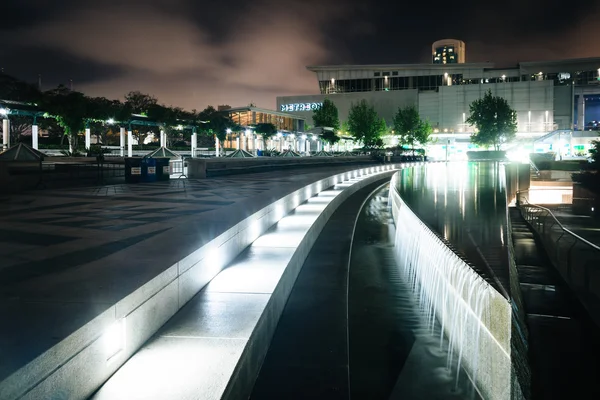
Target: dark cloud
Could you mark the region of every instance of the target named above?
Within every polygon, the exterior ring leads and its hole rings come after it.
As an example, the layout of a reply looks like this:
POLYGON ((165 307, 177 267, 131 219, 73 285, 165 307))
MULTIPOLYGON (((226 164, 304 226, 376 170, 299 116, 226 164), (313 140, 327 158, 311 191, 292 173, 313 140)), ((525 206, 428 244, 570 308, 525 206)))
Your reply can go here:
POLYGON ((412 3, 409 7, 400 2, 377 2, 331 0, 277 1, 271 0, 212 2, 201 3, 193 0, 61 0, 60 5, 46 0, 8 0, 1 13, 10 16, 0 28, 4 43, 0 48, 0 66, 20 77, 34 81, 41 72, 47 85, 74 80, 74 87, 89 94, 120 98, 129 90, 139 90, 151 93, 167 104, 199 109, 209 104, 243 105, 252 102, 264 107, 274 108, 276 95, 309 94, 319 91, 314 74, 305 69, 306 65, 333 63, 405 63, 429 61, 431 42, 446 37, 455 37, 467 41, 467 56, 470 61, 491 61, 511 63, 521 60, 600 56, 600 48, 593 42, 600 32, 597 22, 598 6, 594 0, 582 0, 577 8, 562 2, 508 0, 485 4, 474 0, 462 2, 460 7, 449 4, 437 7, 428 2, 412 3))

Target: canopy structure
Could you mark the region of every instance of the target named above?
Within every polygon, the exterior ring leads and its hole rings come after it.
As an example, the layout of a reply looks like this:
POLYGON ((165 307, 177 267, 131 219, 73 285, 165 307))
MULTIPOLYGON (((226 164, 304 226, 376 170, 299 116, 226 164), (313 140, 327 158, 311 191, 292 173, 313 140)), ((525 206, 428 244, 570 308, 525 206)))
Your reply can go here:
POLYGON ((235 150, 235 151, 229 155, 226 156, 229 158, 252 158, 255 156, 250 153, 249 152, 242 149, 235 150))
POLYGON ((348 151, 346 151, 342 153, 341 152, 340 156, 353 156, 354 154, 348 151))
POLYGON ((314 156, 321 157, 329 157, 333 156, 329 153, 325 151, 320 151, 316 153, 315 152, 314 156))
POLYGON ((301 157, 300 154, 297 153, 292 150, 286 150, 280 154, 279 157, 301 157))
POLYGON ((158 157, 162 157, 172 159, 180 159, 181 155, 168 149, 165 147, 161 147, 146 155, 146 157, 151 157, 155 158, 158 157))
POLYGON ((44 154, 38 151, 23 143, 20 143, 16 145, 1 153, 0 154, 0 160, 15 161, 42 161, 44 158, 44 154))

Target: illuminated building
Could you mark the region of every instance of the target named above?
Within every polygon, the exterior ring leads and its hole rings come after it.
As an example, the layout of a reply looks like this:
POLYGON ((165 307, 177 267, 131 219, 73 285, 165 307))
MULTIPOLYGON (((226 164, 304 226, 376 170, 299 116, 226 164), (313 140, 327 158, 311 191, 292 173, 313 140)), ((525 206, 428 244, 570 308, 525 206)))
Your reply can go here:
MULTIPOLYGON (((278 131, 289 133, 303 132, 305 128, 305 117, 301 115, 271 110, 256 107, 252 106, 232 108, 228 106, 220 108, 220 112, 227 113, 233 122, 244 128, 250 129, 256 125, 262 123, 270 123, 274 125, 278 131)), ((235 141, 239 138, 245 142, 247 134, 245 129, 242 133, 232 132, 228 133, 225 145, 223 146, 231 148, 236 147, 235 141)), ((252 144, 248 145, 243 144, 241 148, 246 149, 252 148, 252 144)), ((296 109, 299 110, 299 107, 295 108, 291 107, 290 110, 296 109)))
POLYGON ((390 124, 399 107, 413 105, 417 107, 422 117, 429 120, 433 127, 442 133, 471 133, 473 128, 466 124, 470 104, 481 97, 490 89, 494 95, 504 97, 517 112, 519 132, 542 135, 556 129, 571 129, 581 125, 577 121, 589 121, 600 118, 596 115, 585 118, 585 99, 600 95, 600 83, 599 79, 600 58, 553 61, 523 62, 513 67, 498 68, 492 63, 360 65, 308 66, 308 70, 314 72, 319 83, 320 93, 315 95, 285 96, 277 98, 277 109, 287 109, 287 113, 304 117, 312 125, 313 105, 322 103, 325 98, 332 100, 338 109, 340 120, 346 120, 352 104, 364 99, 373 104, 379 114, 390 124))
POLYGON ((435 64, 451 64, 466 63, 466 46, 464 42, 456 39, 443 39, 433 43, 432 48, 432 62, 435 64))
POLYGON ((517 113, 518 137, 538 138, 556 130, 579 130, 593 120, 600 120, 600 108, 596 99, 600 98, 600 58, 534 62, 522 62, 512 67, 498 68, 492 63, 420 64, 350 65, 310 66, 306 68, 315 73, 321 93, 315 95, 283 96, 277 98, 277 109, 286 109, 291 114, 305 117, 312 126, 313 104, 320 104, 327 97, 337 106, 340 120, 346 122, 352 104, 365 99, 374 106, 379 115, 391 126, 398 107, 416 106, 421 117, 429 121, 434 129, 435 137, 446 142, 464 143, 465 150, 469 146, 473 127, 467 124, 470 104, 490 90, 493 95, 505 98, 517 113), (308 104, 312 107, 296 108, 296 104, 308 104))
POLYGON ((232 121, 243 127, 250 127, 260 123, 272 123, 278 130, 295 132, 298 131, 304 131, 304 116, 297 115, 288 113, 248 106, 248 107, 227 108, 221 111, 228 114, 232 121))

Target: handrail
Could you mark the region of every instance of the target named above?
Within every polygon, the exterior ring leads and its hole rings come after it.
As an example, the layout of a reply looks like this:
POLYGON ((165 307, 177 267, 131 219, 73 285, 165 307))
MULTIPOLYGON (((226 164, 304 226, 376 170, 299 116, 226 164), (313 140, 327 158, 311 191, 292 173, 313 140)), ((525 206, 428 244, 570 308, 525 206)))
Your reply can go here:
POLYGON ((540 171, 534 162, 530 159, 529 158, 529 163, 531 167, 533 167, 534 170, 537 176, 541 175, 540 174, 540 171))
MULTIPOLYGON (((555 216, 550 209, 542 206, 529 203, 528 199, 525 197, 526 206, 540 209, 545 211, 549 213, 549 214, 554 220, 559 227, 566 233, 570 235, 576 239, 591 247, 595 250, 600 252, 600 247, 592 243, 580 236, 571 231, 565 227, 560 222, 555 216)), ((517 191, 517 204, 521 204, 521 200, 520 196, 524 192, 529 192, 529 190, 524 190, 520 191, 517 191)))

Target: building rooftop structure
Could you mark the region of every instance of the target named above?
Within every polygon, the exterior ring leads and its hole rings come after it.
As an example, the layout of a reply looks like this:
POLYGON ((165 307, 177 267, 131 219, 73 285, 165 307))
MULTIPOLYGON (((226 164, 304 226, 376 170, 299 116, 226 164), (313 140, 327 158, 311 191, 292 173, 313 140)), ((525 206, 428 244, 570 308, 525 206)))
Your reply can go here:
POLYGON ((535 81, 553 80, 560 85, 573 83, 579 85, 600 84, 600 57, 589 58, 543 61, 521 62, 512 66, 497 66, 494 62, 442 64, 378 64, 356 65, 328 65, 306 66, 308 70, 316 73, 319 83, 321 94, 325 94, 370 91, 381 91, 410 89, 433 90, 440 86, 447 86, 469 84, 535 81))

